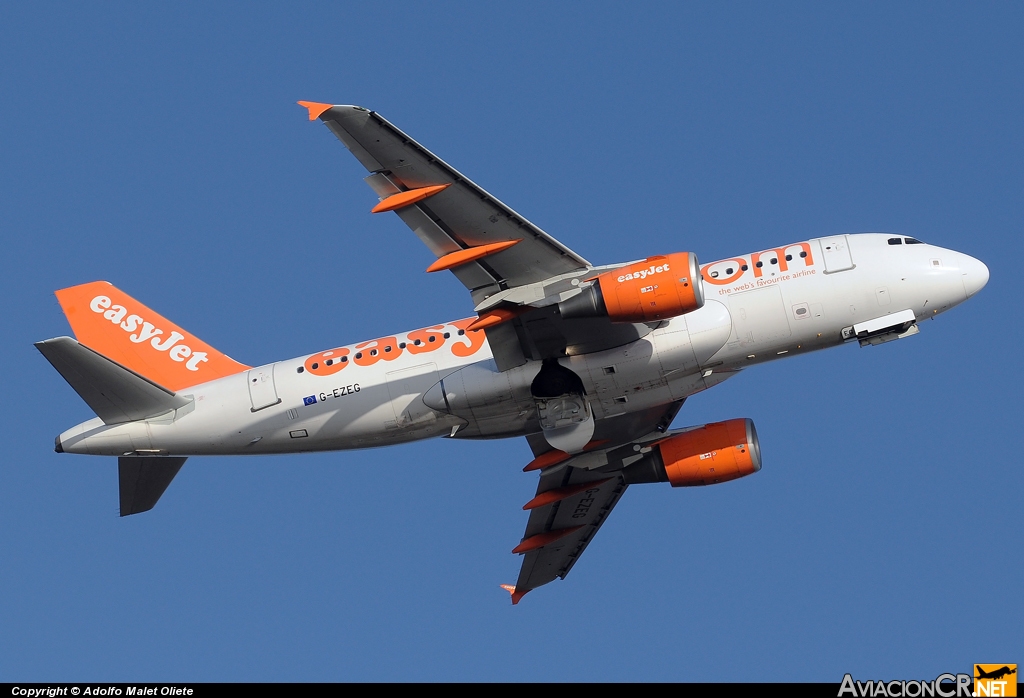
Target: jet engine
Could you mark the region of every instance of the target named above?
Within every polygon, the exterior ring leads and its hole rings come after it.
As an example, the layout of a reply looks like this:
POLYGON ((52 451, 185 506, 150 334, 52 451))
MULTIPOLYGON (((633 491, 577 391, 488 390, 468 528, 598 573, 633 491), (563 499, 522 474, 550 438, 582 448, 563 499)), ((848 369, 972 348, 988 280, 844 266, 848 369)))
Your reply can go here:
POLYGON ((655 442, 645 458, 626 467, 623 472, 627 484, 658 482, 669 482, 674 487, 716 484, 748 475, 761 470, 761 458, 758 437, 751 419, 734 419, 693 428, 655 442))
POLYGON ((576 318, 606 316, 614 322, 651 322, 682 315, 702 307, 704 303, 703 279, 700 274, 697 258, 693 253, 682 252, 654 257, 600 274, 580 293, 560 303, 558 307, 563 318, 576 318))

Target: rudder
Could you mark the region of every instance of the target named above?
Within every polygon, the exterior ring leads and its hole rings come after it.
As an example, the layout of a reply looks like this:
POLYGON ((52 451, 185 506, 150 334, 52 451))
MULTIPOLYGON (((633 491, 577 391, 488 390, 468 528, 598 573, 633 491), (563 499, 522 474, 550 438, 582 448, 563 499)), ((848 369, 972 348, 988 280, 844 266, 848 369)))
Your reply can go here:
POLYGON ((97 281, 56 291, 57 298, 79 342, 100 354, 163 387, 173 391, 244 371, 250 368, 230 358, 169 321, 107 282, 97 281))

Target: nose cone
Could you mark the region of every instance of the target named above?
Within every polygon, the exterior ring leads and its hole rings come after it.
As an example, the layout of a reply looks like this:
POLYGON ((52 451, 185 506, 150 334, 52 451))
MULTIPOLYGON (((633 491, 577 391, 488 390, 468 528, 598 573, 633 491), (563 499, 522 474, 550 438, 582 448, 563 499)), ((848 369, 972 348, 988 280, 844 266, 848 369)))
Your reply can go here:
POLYGON ((960 265, 964 287, 968 298, 972 297, 986 285, 989 279, 989 271, 987 266, 979 260, 965 255, 960 265))

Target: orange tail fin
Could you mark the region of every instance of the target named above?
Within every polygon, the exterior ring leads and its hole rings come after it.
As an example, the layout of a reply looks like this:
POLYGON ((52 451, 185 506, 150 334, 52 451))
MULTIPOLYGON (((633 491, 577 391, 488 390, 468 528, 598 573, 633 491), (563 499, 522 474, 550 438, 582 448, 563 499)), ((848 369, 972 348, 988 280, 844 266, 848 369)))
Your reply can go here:
POLYGON ((169 390, 174 391, 243 371, 250 367, 233 360, 172 323, 105 281, 97 281, 56 291, 56 296, 79 342, 117 363, 169 390))

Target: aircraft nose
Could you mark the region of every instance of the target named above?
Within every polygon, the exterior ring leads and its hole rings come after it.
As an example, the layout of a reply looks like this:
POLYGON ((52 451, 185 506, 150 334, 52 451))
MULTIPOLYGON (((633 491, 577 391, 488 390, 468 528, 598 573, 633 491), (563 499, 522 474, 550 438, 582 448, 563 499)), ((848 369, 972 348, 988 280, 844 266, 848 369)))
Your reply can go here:
POLYGON ((986 285, 989 279, 989 269, 983 262, 970 256, 964 255, 964 259, 960 265, 964 287, 968 298, 974 295, 986 285))

